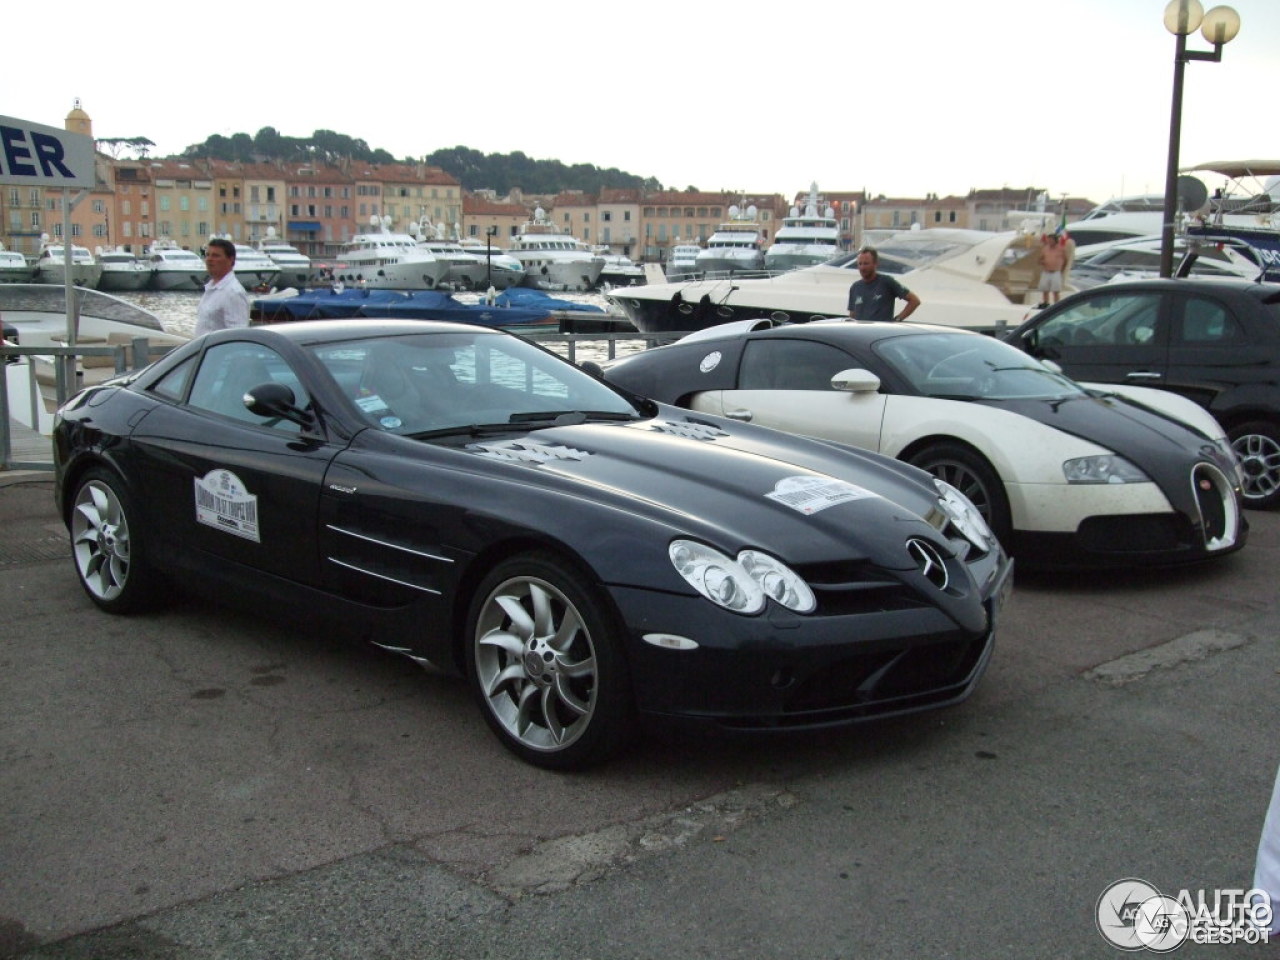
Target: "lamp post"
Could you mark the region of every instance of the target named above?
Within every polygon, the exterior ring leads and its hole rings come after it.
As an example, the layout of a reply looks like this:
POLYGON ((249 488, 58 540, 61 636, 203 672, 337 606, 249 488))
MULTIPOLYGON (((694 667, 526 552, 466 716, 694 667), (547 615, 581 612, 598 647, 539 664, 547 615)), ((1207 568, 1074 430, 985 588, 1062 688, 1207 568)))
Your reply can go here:
POLYGON ((491 238, 496 235, 498 227, 495 225, 486 228, 486 254, 487 276, 487 288, 492 288, 491 247, 491 238))
POLYGON ((1164 25, 1176 38, 1168 161, 1165 186, 1160 261, 1160 277, 1172 277, 1174 230, 1177 207, 1177 185, 1184 65, 1191 60, 1220 61, 1223 46, 1236 37, 1240 28, 1240 17, 1230 6, 1217 6, 1205 14, 1200 0, 1170 0, 1164 11, 1164 25), (1206 41, 1213 45, 1213 52, 1186 50, 1187 36, 1199 27, 1206 41))

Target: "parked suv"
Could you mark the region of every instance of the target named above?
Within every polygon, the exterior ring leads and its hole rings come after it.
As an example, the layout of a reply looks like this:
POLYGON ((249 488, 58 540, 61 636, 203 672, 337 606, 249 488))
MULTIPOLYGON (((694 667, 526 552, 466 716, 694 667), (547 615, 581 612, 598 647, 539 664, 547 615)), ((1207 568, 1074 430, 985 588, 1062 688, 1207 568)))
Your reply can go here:
POLYGON ((1105 284, 1069 297, 1028 319, 1005 339, 1036 357, 1055 361, 1075 380, 1157 387, 1180 393, 1208 409, 1224 428, 1241 462, 1246 505, 1267 508, 1280 504, 1280 284, 1222 280, 1152 279, 1105 284))

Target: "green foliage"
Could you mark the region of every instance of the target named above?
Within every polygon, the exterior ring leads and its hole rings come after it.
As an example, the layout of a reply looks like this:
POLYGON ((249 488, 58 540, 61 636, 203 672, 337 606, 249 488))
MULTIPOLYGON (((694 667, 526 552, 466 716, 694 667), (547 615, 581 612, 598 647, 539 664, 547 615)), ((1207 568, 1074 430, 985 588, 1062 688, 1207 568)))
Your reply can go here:
MULTIPOLYGON (((598 194, 603 188, 660 189, 659 181, 620 171, 616 168, 600 169, 591 164, 567 165, 558 160, 534 160, 518 150, 509 154, 487 154, 460 145, 432 152, 424 161, 450 173, 468 190, 487 188, 504 195, 516 186, 527 193, 557 193, 564 190, 580 190, 589 194, 598 194)), ((366 141, 329 130, 317 130, 309 137, 285 137, 272 127, 264 127, 253 136, 239 132, 229 137, 213 134, 202 143, 189 146, 180 155, 187 159, 208 158, 231 162, 308 161, 335 163, 344 158, 373 163, 396 163, 396 158, 384 149, 370 147, 366 141)), ((404 158, 406 163, 416 163, 418 158, 404 158)))

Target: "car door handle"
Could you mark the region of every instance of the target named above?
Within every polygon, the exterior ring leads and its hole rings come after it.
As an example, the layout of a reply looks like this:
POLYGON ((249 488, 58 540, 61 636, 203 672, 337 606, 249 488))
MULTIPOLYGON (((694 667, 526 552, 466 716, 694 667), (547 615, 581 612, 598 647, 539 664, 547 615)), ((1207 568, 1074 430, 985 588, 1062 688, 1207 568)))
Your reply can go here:
POLYGON ((731 419, 737 420, 745 422, 749 422, 753 419, 753 415, 752 411, 744 409, 725 411, 725 416, 731 419))
POLYGON ((1162 379, 1162 374, 1158 372, 1153 372, 1144 371, 1140 372, 1130 372, 1125 375, 1125 381, 1133 381, 1137 380, 1150 381, 1158 380, 1162 379))

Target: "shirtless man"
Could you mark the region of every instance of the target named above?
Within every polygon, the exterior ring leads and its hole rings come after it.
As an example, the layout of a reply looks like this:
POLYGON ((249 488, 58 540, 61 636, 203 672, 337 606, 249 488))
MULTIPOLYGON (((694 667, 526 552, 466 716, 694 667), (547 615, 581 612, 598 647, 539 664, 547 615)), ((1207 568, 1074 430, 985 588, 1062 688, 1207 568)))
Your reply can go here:
POLYGON ((1046 306, 1050 300, 1055 304, 1059 301, 1063 285, 1063 274, 1067 259, 1066 245, 1060 241, 1059 237, 1056 233, 1047 235, 1043 238, 1040 254, 1040 263, 1041 275, 1038 290, 1044 294, 1044 299, 1040 306, 1046 306))

